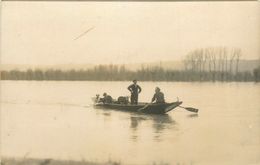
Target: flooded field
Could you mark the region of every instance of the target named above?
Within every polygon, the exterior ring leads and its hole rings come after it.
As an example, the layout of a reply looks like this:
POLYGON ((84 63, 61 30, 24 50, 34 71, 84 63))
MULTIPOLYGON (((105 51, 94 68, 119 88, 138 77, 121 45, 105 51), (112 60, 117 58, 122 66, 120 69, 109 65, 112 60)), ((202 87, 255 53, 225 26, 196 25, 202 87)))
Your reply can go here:
POLYGON ((154 87, 159 86, 164 93, 167 103, 178 99, 183 101, 183 106, 188 106, 198 108, 200 112, 197 114, 178 108, 165 115, 149 115, 111 110, 93 109, 91 97, 106 92, 114 97, 130 95, 126 88, 131 82, 112 82, 42 81, 1 81, 1 153, 4 157, 21 158, 34 158, 81 161, 85 160, 93 162, 105 162, 110 160, 124 164, 216 164, 260 164, 260 84, 250 83, 207 83, 159 82, 138 82, 143 90, 139 97, 140 101, 150 101, 154 92, 154 87))

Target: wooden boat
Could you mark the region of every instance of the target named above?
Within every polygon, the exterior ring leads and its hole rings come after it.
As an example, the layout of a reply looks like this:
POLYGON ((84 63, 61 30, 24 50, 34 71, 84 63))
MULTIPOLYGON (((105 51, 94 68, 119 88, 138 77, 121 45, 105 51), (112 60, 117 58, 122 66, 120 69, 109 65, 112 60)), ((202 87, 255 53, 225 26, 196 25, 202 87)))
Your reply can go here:
POLYGON ((135 112, 139 112, 151 114, 164 114, 174 109, 183 103, 180 101, 176 101, 178 102, 166 103, 140 103, 136 105, 128 104, 109 103, 95 103, 94 106, 95 108, 108 109, 112 109, 126 111, 135 112))

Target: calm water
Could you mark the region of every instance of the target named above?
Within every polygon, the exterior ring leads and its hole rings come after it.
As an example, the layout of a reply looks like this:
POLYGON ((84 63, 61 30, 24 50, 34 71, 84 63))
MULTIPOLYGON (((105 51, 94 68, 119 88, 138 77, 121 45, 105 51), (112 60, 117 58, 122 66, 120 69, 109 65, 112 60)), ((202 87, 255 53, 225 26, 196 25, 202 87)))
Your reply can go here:
POLYGON ((184 102, 183 106, 195 107, 201 109, 197 115, 179 108, 166 115, 148 115, 110 110, 93 109, 91 99, 96 94, 106 92, 115 97, 129 94, 126 88, 130 82, 71 82, 1 81, 1 151, 3 156, 20 157, 31 157, 65 159, 98 161, 98 162, 110 160, 119 161, 124 164, 150 164, 154 163, 161 164, 165 163, 174 164, 260 164, 260 84, 250 83, 193 83, 139 82, 143 89, 139 100, 150 102, 155 86, 160 86, 166 97, 166 101, 175 101, 177 97, 184 102))

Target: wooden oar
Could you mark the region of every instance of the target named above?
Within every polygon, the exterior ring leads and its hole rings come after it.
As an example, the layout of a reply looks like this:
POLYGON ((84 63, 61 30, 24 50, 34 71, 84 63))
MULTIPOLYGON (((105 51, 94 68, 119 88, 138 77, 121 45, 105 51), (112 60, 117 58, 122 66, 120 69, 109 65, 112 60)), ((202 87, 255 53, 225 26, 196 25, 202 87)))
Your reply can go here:
POLYGON ((189 107, 183 107, 179 105, 178 107, 180 107, 188 111, 197 113, 199 110, 195 108, 189 107))
POLYGON ((138 112, 140 112, 146 108, 153 103, 149 103, 147 104, 143 107, 139 109, 138 108, 138 112))

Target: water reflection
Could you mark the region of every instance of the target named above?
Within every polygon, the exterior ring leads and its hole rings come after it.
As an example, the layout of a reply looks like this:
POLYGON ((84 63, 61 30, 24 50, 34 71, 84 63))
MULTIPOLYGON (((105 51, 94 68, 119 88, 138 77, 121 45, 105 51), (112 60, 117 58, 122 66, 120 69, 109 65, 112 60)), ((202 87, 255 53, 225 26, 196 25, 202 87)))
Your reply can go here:
POLYGON ((109 112, 104 112, 102 113, 103 117, 103 119, 106 123, 107 122, 111 120, 111 113, 109 112))
POLYGON ((111 111, 109 110, 103 110, 97 109, 96 111, 95 109, 95 113, 97 116, 101 116, 104 122, 108 122, 111 121, 111 111))
POLYGON ((110 116, 111 115, 110 112, 104 112, 103 115, 106 116, 110 116))
POLYGON ((162 115, 150 114, 135 113, 120 111, 115 111, 106 109, 95 113, 98 115, 102 115, 103 116, 103 120, 106 122, 111 120, 111 114, 112 112, 115 116, 120 117, 120 120, 130 120, 129 126, 130 130, 130 140, 134 142, 138 142, 139 139, 146 136, 151 133, 152 140, 158 142, 163 141, 163 135, 168 133, 166 132, 174 130, 178 130, 177 124, 176 122, 170 115, 166 114, 162 115))
POLYGON ((176 121, 173 120, 169 115, 165 114, 166 115, 158 115, 152 116, 153 122, 154 134, 153 139, 158 142, 163 141, 163 136, 161 135, 163 135, 165 131, 170 130, 177 130, 176 124, 177 125, 176 121))
POLYGON ((130 139, 135 142, 139 141, 138 140, 138 133, 137 133, 139 125, 140 125, 142 121, 146 120, 146 118, 141 116, 136 116, 132 115, 131 117, 130 115, 130 128, 131 132, 130 139))
POLYGON ((173 125, 177 123, 168 115, 160 115, 158 116, 152 116, 153 122, 153 128, 154 128, 156 133, 159 133, 173 125))
POLYGON ((196 118, 200 115, 196 114, 189 114, 188 117, 191 118, 196 118))
POLYGON ((148 124, 148 128, 145 129, 153 128, 152 133, 153 140, 158 142, 163 140, 162 136, 165 130, 177 129, 176 124, 177 124, 169 115, 165 114, 166 115, 143 115, 139 116, 133 115, 130 117, 130 128, 132 133, 130 137, 130 139, 134 141, 134 142, 138 141, 138 136, 142 136, 142 134, 138 134, 138 129, 143 127, 142 126, 141 124, 142 122, 144 123, 144 127, 147 127, 146 125, 148 124))

